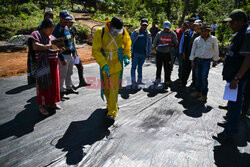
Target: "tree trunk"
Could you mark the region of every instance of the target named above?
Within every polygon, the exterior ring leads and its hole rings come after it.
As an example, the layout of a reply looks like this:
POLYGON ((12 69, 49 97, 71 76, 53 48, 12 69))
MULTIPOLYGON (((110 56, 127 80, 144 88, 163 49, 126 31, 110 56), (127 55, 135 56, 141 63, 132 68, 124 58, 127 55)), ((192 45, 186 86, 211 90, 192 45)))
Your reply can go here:
POLYGON ((181 27, 181 25, 184 21, 185 16, 187 11, 189 0, 184 0, 184 7, 182 16, 181 20, 179 24, 181 27))
POLYGON ((48 2, 49 8, 53 8, 52 1, 53 0, 48 0, 48 2))

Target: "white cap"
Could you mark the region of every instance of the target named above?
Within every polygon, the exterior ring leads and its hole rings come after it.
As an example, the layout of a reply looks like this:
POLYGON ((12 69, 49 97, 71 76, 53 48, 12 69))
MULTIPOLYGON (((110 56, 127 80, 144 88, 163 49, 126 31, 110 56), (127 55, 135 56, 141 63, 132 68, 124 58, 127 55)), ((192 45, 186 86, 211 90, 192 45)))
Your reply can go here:
POLYGON ((170 29, 171 27, 171 23, 169 21, 165 21, 163 25, 163 29, 167 28, 170 29))
POLYGON ((192 24, 197 25, 202 25, 202 21, 198 19, 199 20, 194 20, 196 21, 192 24))

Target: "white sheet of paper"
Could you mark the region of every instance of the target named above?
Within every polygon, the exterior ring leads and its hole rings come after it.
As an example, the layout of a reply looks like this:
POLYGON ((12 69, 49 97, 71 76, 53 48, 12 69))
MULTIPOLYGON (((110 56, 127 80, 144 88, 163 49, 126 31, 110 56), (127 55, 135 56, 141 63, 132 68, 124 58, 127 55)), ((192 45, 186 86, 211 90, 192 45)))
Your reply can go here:
POLYGON ((224 100, 235 101, 237 100, 238 88, 238 84, 236 89, 230 89, 229 87, 230 83, 226 83, 225 88, 223 100, 224 98, 224 100))
POLYGON ((80 63, 80 59, 79 56, 75 56, 77 57, 74 59, 74 64, 79 64, 80 63))

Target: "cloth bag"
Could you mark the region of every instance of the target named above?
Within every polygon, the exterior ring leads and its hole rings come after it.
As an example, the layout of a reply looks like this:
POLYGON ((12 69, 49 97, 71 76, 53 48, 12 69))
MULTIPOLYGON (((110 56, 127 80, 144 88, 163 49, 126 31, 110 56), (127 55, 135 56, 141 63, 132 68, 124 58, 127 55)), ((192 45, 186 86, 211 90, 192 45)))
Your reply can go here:
POLYGON ((49 60, 47 54, 48 56, 47 52, 40 52, 39 55, 39 59, 37 64, 36 75, 37 82, 39 89, 48 89, 50 86, 52 82, 51 80, 51 76, 50 69, 49 60))

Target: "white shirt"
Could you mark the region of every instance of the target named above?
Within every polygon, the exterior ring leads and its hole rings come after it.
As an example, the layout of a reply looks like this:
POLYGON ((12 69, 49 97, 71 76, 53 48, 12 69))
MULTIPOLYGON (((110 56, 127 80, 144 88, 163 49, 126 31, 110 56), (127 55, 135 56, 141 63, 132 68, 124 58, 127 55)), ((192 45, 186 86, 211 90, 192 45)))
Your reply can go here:
POLYGON ((206 41, 200 36, 195 39, 193 43, 192 48, 191 54, 189 59, 192 61, 197 57, 199 58, 208 59, 213 59, 214 61, 218 61, 219 59, 219 52, 217 38, 214 36, 210 35, 206 41))

